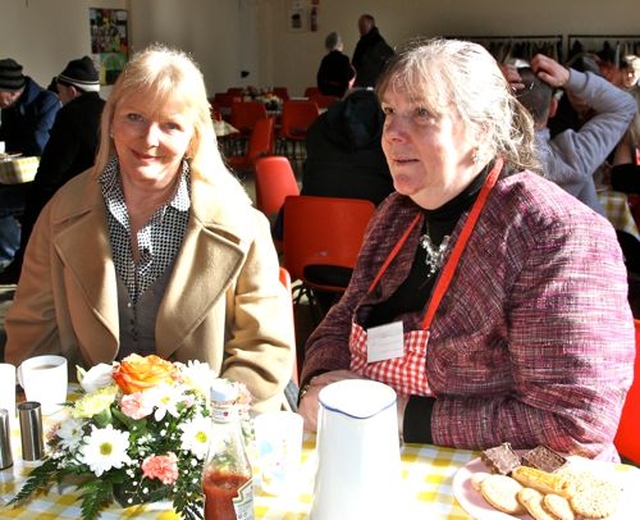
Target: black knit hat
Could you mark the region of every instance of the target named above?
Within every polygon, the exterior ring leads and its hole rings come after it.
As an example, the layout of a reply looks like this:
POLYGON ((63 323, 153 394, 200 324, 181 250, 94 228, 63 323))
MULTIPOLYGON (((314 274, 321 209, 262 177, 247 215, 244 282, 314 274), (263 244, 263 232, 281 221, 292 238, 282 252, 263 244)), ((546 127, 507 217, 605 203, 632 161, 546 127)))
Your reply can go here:
POLYGON ((89 56, 84 56, 83 58, 70 61, 62 73, 58 76, 57 81, 63 84, 70 85, 87 92, 97 92, 100 90, 99 79, 99 74, 95 67, 93 60, 89 56))
POLYGON ((26 80, 22 72, 24 68, 12 58, 0 59, 0 91, 10 91, 12 92, 17 91, 23 88, 26 80))

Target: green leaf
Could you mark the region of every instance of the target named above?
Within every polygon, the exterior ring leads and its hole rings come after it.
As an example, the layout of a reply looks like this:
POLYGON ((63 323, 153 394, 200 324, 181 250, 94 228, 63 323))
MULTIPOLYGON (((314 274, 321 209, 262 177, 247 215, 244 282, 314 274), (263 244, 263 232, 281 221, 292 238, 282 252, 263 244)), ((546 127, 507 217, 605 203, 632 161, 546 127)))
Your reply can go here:
POLYGON ((14 497, 9 501, 8 505, 15 505, 19 504, 37 492, 48 490, 50 483, 56 480, 58 471, 55 463, 51 458, 47 458, 41 465, 33 469, 25 483, 14 497))

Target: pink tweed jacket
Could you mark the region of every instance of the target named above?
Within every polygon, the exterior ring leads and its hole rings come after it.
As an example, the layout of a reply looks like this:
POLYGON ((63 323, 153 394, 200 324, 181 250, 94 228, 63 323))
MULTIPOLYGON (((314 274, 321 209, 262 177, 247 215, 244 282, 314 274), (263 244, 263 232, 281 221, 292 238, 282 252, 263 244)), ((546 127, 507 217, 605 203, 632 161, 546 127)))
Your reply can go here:
MULTIPOLYGON (((543 443, 562 452, 605 458, 617 457, 612 445, 626 393, 632 380, 635 348, 633 320, 627 298, 627 281, 625 267, 613 227, 603 218, 550 182, 529 171, 501 178, 490 195, 432 324, 425 368, 430 385, 436 396, 431 422, 431 434, 435 444, 470 449, 482 449, 508 441, 516 448, 531 447, 543 443)), ((421 226, 416 226, 407 243, 373 292, 367 295, 368 287, 400 235, 420 210, 409 198, 394 193, 381 205, 370 224, 350 287, 308 340, 302 376, 303 382, 319 371, 349 368, 348 340, 353 314, 359 305, 384 301, 407 276, 418 242, 421 226)), ((402 316, 405 331, 420 328, 423 312, 402 316)), ((451 238, 455 241, 468 214, 463 214, 451 238)))

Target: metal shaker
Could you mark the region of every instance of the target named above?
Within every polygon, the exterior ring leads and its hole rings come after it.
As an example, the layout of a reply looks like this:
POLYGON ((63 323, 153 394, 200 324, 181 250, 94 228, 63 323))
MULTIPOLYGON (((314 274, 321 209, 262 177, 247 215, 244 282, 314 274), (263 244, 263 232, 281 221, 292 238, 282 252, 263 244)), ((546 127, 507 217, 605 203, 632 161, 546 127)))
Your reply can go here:
POLYGON ((18 412, 21 435, 22 455, 24 461, 36 461, 44 458, 44 445, 41 406, 39 402, 33 401, 26 401, 18 405, 18 412))
POLYGON ((10 430, 9 413, 7 409, 0 409, 0 470, 7 468, 13 465, 10 430))

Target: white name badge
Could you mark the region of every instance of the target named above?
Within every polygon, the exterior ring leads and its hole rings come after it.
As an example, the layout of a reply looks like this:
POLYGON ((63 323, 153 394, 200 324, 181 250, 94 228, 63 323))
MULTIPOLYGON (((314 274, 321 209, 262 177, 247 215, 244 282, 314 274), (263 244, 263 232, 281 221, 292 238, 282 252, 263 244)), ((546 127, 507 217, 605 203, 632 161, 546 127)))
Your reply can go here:
POLYGON ((401 321, 391 323, 367 329, 367 362, 369 363, 402 357, 404 354, 403 325, 401 321))

